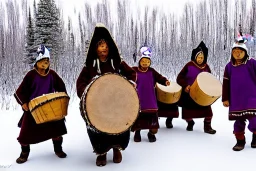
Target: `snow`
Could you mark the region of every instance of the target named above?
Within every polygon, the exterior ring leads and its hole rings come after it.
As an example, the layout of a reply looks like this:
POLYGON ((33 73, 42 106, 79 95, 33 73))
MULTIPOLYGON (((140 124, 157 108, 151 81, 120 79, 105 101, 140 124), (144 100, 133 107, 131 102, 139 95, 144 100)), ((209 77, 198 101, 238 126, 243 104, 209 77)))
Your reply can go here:
POLYGON ((6 170, 7 171, 44 171, 59 170, 64 171, 68 170, 83 171, 101 170, 108 171, 170 171, 186 171, 190 170, 194 171, 205 171, 230 170, 235 171, 248 170, 254 167, 251 164, 255 163, 256 149, 252 149, 250 146, 252 135, 246 127, 246 133, 247 143, 244 150, 239 152, 234 152, 232 149, 236 142, 233 132, 233 122, 228 121, 228 109, 224 108, 220 100, 219 100, 212 105, 214 116, 212 124, 213 128, 217 130, 216 135, 211 135, 203 133, 203 119, 195 119, 194 131, 190 132, 186 131, 186 122, 180 118, 173 119, 174 129, 169 129, 165 128, 165 118, 159 119, 161 128, 157 134, 157 141, 154 143, 149 143, 147 139, 147 131, 142 131, 142 142, 136 144, 133 140, 133 133, 131 133, 131 139, 128 147, 123 153, 123 161, 119 165, 112 162, 113 155, 111 150, 107 156, 107 165, 103 167, 98 167, 95 165, 96 155, 92 152, 92 148, 86 131, 86 127, 84 122, 80 115, 78 100, 69 106, 69 113, 66 119, 66 125, 68 130, 68 134, 64 136, 63 150, 69 155, 66 159, 61 159, 56 156, 53 151, 53 146, 51 140, 37 144, 31 146, 31 151, 27 162, 23 164, 17 164, 15 161, 20 153, 20 146, 16 139, 19 133, 19 129, 17 125, 22 113, 21 109, 5 111, 0 111, 0 171, 6 170))

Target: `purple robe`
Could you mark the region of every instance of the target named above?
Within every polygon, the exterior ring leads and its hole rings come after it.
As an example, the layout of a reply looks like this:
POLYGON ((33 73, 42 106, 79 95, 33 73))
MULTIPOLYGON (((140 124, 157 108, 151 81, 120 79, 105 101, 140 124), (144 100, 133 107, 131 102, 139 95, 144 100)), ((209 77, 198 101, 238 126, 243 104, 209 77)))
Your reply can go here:
MULTIPOLYGON (((66 92, 65 84, 64 83, 57 73, 50 69, 48 73, 45 77, 41 75, 34 69, 27 73, 14 95, 18 103, 22 105, 25 103, 29 104, 29 101, 41 95, 56 92, 66 92)), ((33 144, 37 143, 53 138, 63 135, 67 133, 66 127, 63 119, 59 121, 50 122, 41 124, 36 124, 36 123, 30 111, 25 111, 19 123, 19 125, 21 128, 18 140, 22 144, 33 144)))
POLYGON ((180 72, 177 77, 177 83, 182 86, 182 94, 180 99, 178 103, 182 108, 182 118, 184 119, 199 118, 212 117, 212 113, 211 106, 203 106, 199 105, 190 97, 189 93, 185 93, 185 88, 189 85, 191 86, 196 79, 199 73, 203 72, 207 72, 211 73, 211 71, 208 65, 206 64, 200 67, 193 61, 189 61, 183 68, 180 72))
POLYGON ((161 83, 159 84, 165 85, 168 80, 152 68, 150 66, 146 72, 141 71, 138 67, 133 67, 134 69, 137 73, 137 82, 136 80, 137 86, 137 90, 139 97, 141 107, 141 111, 136 121, 132 127, 132 131, 138 130, 141 129, 158 129, 159 127, 157 111, 158 109, 156 96, 155 91, 155 86, 156 82, 161 83))
POLYGON ((229 102, 229 119, 231 120, 242 119, 246 119, 251 118, 251 117, 256 115, 256 63, 255 59, 251 58, 252 59, 249 59, 243 64, 236 66, 232 65, 231 61, 226 65, 224 73, 223 82, 223 90, 222 101, 224 101, 228 100, 229 102))

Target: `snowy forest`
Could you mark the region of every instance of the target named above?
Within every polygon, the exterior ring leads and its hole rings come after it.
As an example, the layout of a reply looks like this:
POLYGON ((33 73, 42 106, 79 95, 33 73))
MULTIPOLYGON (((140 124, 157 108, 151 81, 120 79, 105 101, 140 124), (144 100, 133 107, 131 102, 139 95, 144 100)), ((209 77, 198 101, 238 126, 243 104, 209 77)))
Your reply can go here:
MULTIPOLYGON (((116 10, 112 9, 110 0, 102 0, 95 6, 91 6, 88 0, 84 0, 84 4, 81 11, 74 10, 74 15, 66 17, 60 4, 53 0, 42 0, 30 2, 29 0, 8 0, 0 2, 0 76, 0 108, 7 110, 16 106, 11 102, 14 100, 13 95, 15 91, 25 75, 31 68, 28 64, 30 56, 34 55, 37 45, 42 43, 51 49, 51 66, 63 79, 65 83, 69 94, 71 98, 76 98, 76 80, 84 64, 86 55, 86 48, 90 41, 91 36, 95 26, 99 22, 104 23, 111 33, 119 48, 120 53, 126 62, 132 66, 137 65, 133 58, 143 44, 151 45, 153 54, 152 61, 152 65, 156 70, 170 79, 170 81, 175 81, 177 75, 184 65, 190 60, 192 49, 196 47, 203 40, 209 48, 208 61, 213 74, 222 81, 223 70, 230 58, 230 51, 238 32, 247 33, 255 37, 256 5, 256 0, 203 0, 196 4, 186 3, 181 16, 165 12, 159 7, 150 7, 145 4, 144 8, 137 6, 132 6, 129 0, 117 0, 115 6, 116 10), (78 22, 73 24, 73 16, 75 16, 78 22)), ((249 56, 254 57, 256 52, 254 44, 249 47, 249 56)))

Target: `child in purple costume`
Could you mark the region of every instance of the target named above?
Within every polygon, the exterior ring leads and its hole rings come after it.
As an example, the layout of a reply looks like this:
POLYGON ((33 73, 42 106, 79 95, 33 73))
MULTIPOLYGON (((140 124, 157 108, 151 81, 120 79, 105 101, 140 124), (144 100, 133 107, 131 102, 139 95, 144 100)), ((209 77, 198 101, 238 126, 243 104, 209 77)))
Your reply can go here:
POLYGON ((223 82, 223 92, 222 99, 224 107, 229 107, 229 120, 235 120, 233 133, 234 133, 237 140, 236 144, 233 148, 234 151, 239 151, 243 150, 246 142, 244 134, 245 132, 246 120, 250 121, 249 122, 248 129, 253 133, 252 138, 251 147, 256 148, 256 90, 256 62, 254 59, 250 58, 247 52, 247 48, 242 37, 239 37, 233 45, 232 50, 231 61, 226 65, 224 73, 223 82))
POLYGON ((18 103, 21 105, 24 112, 22 117, 18 125, 21 128, 18 140, 21 145, 22 152, 16 162, 20 164, 26 162, 28 158, 30 151, 30 144, 34 144, 42 142, 52 138, 55 154, 60 158, 64 158, 68 155, 62 150, 62 144, 63 140, 62 135, 67 133, 66 127, 64 122, 65 118, 58 121, 44 123, 40 124, 36 124, 30 111, 29 112, 28 104, 31 100, 44 94, 52 93, 57 92, 66 92, 65 84, 64 83, 57 73, 49 68, 50 64, 50 54, 48 49, 44 45, 40 45, 37 51, 38 56, 32 59, 34 69, 28 72, 19 86, 14 95, 18 103))
POLYGON ((133 68, 137 73, 137 89, 140 101, 141 109, 141 110, 137 119, 131 129, 133 131, 135 131, 134 140, 136 142, 140 142, 141 140, 140 130, 143 129, 149 129, 148 136, 149 142, 155 142, 156 140, 155 134, 157 133, 159 127, 157 111, 158 111, 157 101, 155 93, 155 85, 157 82, 163 85, 170 85, 170 82, 164 77, 156 71, 151 67, 150 68, 151 62, 151 49, 148 47, 142 47, 140 50, 140 55, 139 66, 137 67, 133 67, 133 68))

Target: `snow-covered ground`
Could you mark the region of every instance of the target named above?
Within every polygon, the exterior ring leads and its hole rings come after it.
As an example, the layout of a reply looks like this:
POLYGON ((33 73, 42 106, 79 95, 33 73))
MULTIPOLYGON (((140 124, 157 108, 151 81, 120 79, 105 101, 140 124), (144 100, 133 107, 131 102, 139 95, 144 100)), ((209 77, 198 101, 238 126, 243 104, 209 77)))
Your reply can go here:
POLYGON ((29 158, 27 162, 23 164, 16 164, 15 160, 20 155, 20 146, 16 139, 19 133, 19 129, 17 126, 18 121, 22 113, 20 109, 13 111, 0 111, 0 171, 4 170, 9 171, 42 171, 55 170, 64 171, 68 170, 81 171, 101 170, 110 171, 203 171, 212 171, 229 170, 236 171, 247 170, 255 168, 256 150, 251 148, 250 145, 252 136, 250 132, 246 130, 247 143, 245 149, 239 152, 234 152, 232 149, 236 142, 233 132, 233 122, 228 121, 228 109, 223 107, 219 99, 213 106, 214 117, 212 125, 217 131, 216 135, 211 135, 203 133, 203 119, 195 119, 194 131, 190 132, 186 131, 186 122, 180 118, 173 120, 174 128, 170 129, 165 128, 165 119, 161 118, 160 123, 161 127, 157 135, 157 141, 154 143, 149 143, 147 139, 147 131, 142 131, 142 142, 138 143, 133 142, 133 132, 131 136, 129 147, 123 153, 123 161, 119 165, 112 162, 113 155, 111 150, 107 156, 107 165, 104 167, 98 167, 95 165, 96 155, 92 152, 92 148, 86 132, 85 124, 80 115, 78 103, 73 103, 69 108, 69 113, 66 119, 68 134, 64 136, 63 150, 69 155, 64 159, 60 159, 54 154, 51 140, 37 144, 31 146, 31 150, 29 158))

